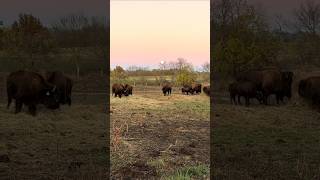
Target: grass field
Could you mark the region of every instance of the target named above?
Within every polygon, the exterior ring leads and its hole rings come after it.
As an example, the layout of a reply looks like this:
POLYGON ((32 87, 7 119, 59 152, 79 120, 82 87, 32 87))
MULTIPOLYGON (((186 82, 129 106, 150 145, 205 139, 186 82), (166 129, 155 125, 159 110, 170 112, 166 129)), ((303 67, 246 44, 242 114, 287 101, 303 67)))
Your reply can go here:
MULTIPOLYGON (((208 96, 202 95, 197 95, 189 96, 178 94, 174 94, 164 97, 160 90, 156 93, 150 89, 147 91, 134 92, 134 96, 120 98, 111 97, 111 151, 111 160, 112 178, 116 179, 130 177, 134 178, 151 179, 209 179, 209 136, 210 132, 209 121, 210 104, 208 96)), ((160 88, 154 87, 153 90, 160 88)))
POLYGON ((31 116, 24 107, 22 112, 18 114, 14 114, 14 105, 9 109, 6 108, 6 96, 4 92, 5 86, 1 85, 2 88, 0 102, 0 179, 31 179, 35 180, 66 179, 106 179, 107 172, 108 156, 106 152, 107 145, 106 128, 107 119, 106 108, 106 94, 93 93, 96 89, 103 89, 106 83, 103 83, 104 78, 98 78, 99 76, 91 75, 75 81, 74 91, 72 95, 72 106, 64 105, 60 109, 52 111, 39 104, 36 117, 31 116), (92 93, 77 93, 84 90, 92 93))
POLYGON ((320 179, 320 115, 318 111, 309 107, 304 101, 295 96, 291 101, 280 105, 267 105, 269 106, 255 104, 249 107, 231 105, 227 95, 216 93, 214 109, 213 148, 214 168, 212 169, 215 179, 243 179, 247 180, 254 179, 299 179, 303 180, 320 179))

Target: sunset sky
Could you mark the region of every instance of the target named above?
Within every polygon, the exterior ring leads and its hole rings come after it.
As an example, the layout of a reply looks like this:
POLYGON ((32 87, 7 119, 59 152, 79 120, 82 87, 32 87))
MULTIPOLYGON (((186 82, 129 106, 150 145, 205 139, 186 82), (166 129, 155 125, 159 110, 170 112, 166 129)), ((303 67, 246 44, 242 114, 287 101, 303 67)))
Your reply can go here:
POLYGON ((112 0, 110 8, 110 19, 111 57, 111 67, 118 65, 126 67, 133 65, 154 67, 158 67, 160 61, 174 61, 180 57, 185 58, 195 66, 199 66, 205 62, 209 62, 210 24, 210 5, 209 0, 203 1, 151 1, 126 1, 112 0))

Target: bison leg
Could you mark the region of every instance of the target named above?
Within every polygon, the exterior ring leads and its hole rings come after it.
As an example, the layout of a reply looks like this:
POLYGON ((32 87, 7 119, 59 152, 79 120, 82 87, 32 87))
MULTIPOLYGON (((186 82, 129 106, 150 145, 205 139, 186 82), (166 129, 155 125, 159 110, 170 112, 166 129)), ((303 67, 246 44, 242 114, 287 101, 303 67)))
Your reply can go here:
POLYGON ((8 101, 7 108, 8 110, 12 101, 12 98, 10 97, 8 97, 8 101))
POLYGON ((241 105, 241 97, 242 96, 238 95, 238 104, 241 105))
POLYGON ((21 101, 16 99, 15 104, 15 112, 16 114, 20 112, 21 112, 22 106, 23 105, 21 101))
POLYGON ((31 115, 34 116, 36 115, 36 106, 34 104, 30 104, 28 107, 28 109, 31 115))
POLYGON ((68 96, 67 101, 68 105, 71 106, 71 98, 69 97, 68 96))
POLYGON ((247 96, 245 97, 246 101, 246 106, 249 106, 249 97, 247 96))

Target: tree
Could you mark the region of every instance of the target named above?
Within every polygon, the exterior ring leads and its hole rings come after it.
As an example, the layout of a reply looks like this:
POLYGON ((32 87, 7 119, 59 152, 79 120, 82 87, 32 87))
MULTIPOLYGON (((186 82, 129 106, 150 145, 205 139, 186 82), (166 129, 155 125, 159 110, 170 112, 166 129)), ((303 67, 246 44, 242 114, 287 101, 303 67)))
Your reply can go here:
POLYGON ((250 68, 262 66, 266 64, 271 64, 276 62, 276 57, 278 50, 278 45, 274 35, 270 33, 266 22, 263 17, 253 6, 248 4, 246 0, 218 0, 213 3, 212 23, 213 31, 212 35, 214 39, 211 45, 211 51, 213 59, 215 71, 223 73, 226 75, 231 74, 236 75, 239 71, 243 71, 250 68))
POLYGON ((127 75, 126 71, 120 66, 116 66, 114 70, 111 72, 111 76, 114 81, 120 82, 127 79, 128 76, 127 75))
POLYGON ((35 66, 34 65, 34 57, 38 55, 46 55, 53 51, 54 45, 54 41, 50 34, 48 29, 42 25, 39 19, 35 17, 30 14, 20 14, 19 19, 12 24, 11 28, 5 32, 4 43, 7 51, 11 55, 17 55, 25 61, 27 57, 31 62, 31 67, 35 66))
POLYGON ((109 44, 108 45, 109 36, 108 29, 105 22, 104 18, 100 19, 96 17, 89 18, 81 14, 71 14, 60 19, 57 22, 53 23, 52 28, 59 45, 59 47, 63 48, 68 49, 72 56, 71 60, 75 66, 77 76, 79 79, 80 73, 80 63, 84 55, 93 54, 99 59, 102 66, 100 70, 102 73, 108 69, 107 64, 109 44))
POLYGON ((190 71, 190 69, 185 68, 180 70, 179 71, 176 77, 176 84, 180 86, 189 85, 193 83, 194 82, 195 82, 197 74, 192 71, 190 71))
POLYGON ((312 0, 308 0, 303 3, 301 3, 299 8, 294 13, 296 21, 296 27, 297 27, 299 31, 306 32, 312 35, 316 35, 320 30, 320 3, 312 0))
POLYGON ((205 62, 202 66, 202 68, 203 72, 210 72, 210 63, 209 62, 205 62))

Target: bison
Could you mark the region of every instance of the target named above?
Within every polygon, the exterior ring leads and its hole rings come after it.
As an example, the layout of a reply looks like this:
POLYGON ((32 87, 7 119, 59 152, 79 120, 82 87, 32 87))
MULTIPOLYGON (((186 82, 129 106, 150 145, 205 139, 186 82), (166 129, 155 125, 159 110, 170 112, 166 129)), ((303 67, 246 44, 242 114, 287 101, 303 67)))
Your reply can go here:
POLYGON ((125 84, 124 87, 124 95, 127 96, 132 95, 133 87, 131 85, 127 84, 125 84))
POLYGON ((9 74, 7 78, 7 91, 8 101, 7 108, 9 108, 13 98, 15 101, 15 113, 21 112, 23 104, 27 106, 29 111, 31 115, 36 116, 36 108, 37 104, 44 104, 47 108, 54 109, 59 108, 59 90, 54 85, 47 82, 43 76, 39 74, 34 72, 24 71, 17 71, 9 74))
POLYGON ((164 84, 162 88, 162 93, 163 91, 164 96, 169 95, 171 95, 172 89, 171 85, 169 84, 164 84))
POLYGON ((197 94, 201 93, 201 91, 202 85, 200 84, 193 84, 192 87, 193 91, 197 94))
POLYGON ((277 104, 279 104, 279 100, 283 100, 285 96, 289 98, 291 97, 291 88, 293 73, 291 72, 282 72, 276 69, 270 69, 268 70, 254 71, 250 71, 238 74, 236 77, 237 82, 238 81, 250 81, 256 86, 257 90, 262 92, 263 94, 263 100, 264 104, 268 105, 268 97, 273 94, 277 95, 276 96, 277 104))
POLYGON ((204 93, 208 96, 210 96, 210 85, 208 86, 204 86, 203 89, 204 93))
POLYGON ((313 105, 320 105, 320 76, 313 76, 308 78, 307 78, 300 81, 299 83, 298 92, 299 96, 303 98, 311 101, 313 105))
POLYGON ((65 104, 67 103, 70 107, 71 105, 71 95, 72 91, 73 83, 72 79, 64 75, 62 72, 58 71, 55 71, 51 72, 47 72, 46 75, 46 80, 57 87, 60 93, 59 103, 60 102, 61 104, 65 104))
POLYGON ((187 85, 185 85, 181 88, 182 94, 187 94, 188 96, 189 93, 192 94, 194 93, 194 91, 192 87, 193 86, 187 85))
POLYGON ((262 98, 262 93, 259 91, 258 90, 255 84, 249 81, 242 81, 240 82, 235 82, 230 84, 229 86, 229 90, 231 103, 237 104, 236 99, 236 95, 238 98, 238 104, 241 104, 241 100, 240 100, 242 96, 245 97, 246 102, 246 106, 248 106, 250 103, 250 98, 256 98, 261 104, 262 98))
POLYGON ((125 91, 125 89, 124 85, 116 83, 112 85, 112 96, 114 93, 115 97, 119 96, 117 97, 121 98, 125 91))

